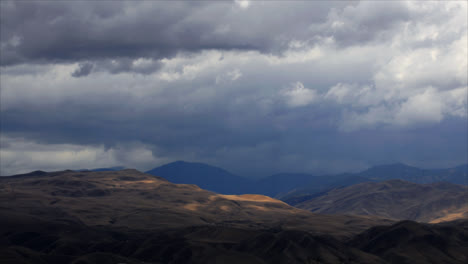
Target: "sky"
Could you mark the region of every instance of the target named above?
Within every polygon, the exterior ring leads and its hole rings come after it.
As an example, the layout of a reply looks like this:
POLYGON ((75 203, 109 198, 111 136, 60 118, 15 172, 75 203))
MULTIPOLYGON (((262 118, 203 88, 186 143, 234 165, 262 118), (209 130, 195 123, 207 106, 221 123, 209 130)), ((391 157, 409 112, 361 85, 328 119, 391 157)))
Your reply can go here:
POLYGON ((358 171, 376 165, 400 162, 424 168, 444 168, 463 164, 468 160, 467 83, 467 41, 467 1, 222 1, 147 1, 137 2, 115 1, 50 1, 0 1, 0 176, 38 170, 55 170, 123 166, 143 171, 177 160, 200 162, 222 167, 234 173, 248 177, 260 177, 279 172, 304 172, 322 174, 358 171))

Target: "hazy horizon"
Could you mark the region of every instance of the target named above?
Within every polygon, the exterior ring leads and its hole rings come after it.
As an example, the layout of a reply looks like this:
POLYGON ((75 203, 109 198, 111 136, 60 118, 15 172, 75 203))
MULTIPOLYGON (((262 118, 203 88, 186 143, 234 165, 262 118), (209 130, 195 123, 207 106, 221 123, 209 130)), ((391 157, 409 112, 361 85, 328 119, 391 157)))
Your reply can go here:
MULTIPOLYGON (((369 169, 381 167, 385 166, 389 166, 400 165, 412 167, 424 170, 439 169, 450 169, 464 166, 468 166, 468 163, 459 164, 455 166, 449 167, 419 167, 399 162, 386 164, 378 164, 373 166, 358 170, 352 171, 345 171, 334 173, 316 173, 305 171, 282 171, 274 172, 270 174, 260 175, 246 174, 248 175, 237 174, 227 169, 211 164, 196 162, 179 160, 166 163, 147 169, 142 169, 120 166, 84 168, 72 168, 60 169, 42 170, 38 169, 33 171, 21 171, 21 172, 9 175, 4 175, 0 174, 0 176, 14 176, 14 175, 31 173, 37 171, 41 171, 50 172, 70 170, 73 171, 93 171, 101 169, 130 170, 135 170, 146 173, 148 170, 159 168, 163 166, 172 164, 180 162, 192 164, 199 164, 206 165, 210 167, 217 168, 224 170, 236 176, 253 180, 265 179, 271 176, 285 174, 309 174, 313 176, 338 176, 342 173, 357 174, 365 171, 369 169)), ((396 174, 395 177, 399 177, 396 174)))

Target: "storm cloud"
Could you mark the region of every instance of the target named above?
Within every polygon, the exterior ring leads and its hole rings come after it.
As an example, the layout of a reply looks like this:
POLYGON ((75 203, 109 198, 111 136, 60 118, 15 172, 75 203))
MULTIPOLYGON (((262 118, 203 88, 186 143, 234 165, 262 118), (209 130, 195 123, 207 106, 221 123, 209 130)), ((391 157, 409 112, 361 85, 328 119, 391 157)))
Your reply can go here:
POLYGON ((1 76, 1 175, 37 169, 55 169, 114 166, 120 165, 144 170, 175 160, 201 161, 224 167, 239 174, 256 177, 282 171, 325 173, 359 170, 375 164, 402 162, 424 167, 441 167, 457 165, 467 161, 467 4, 463 2, 419 2, 394 1, 330 2, 323 1, 297 2, 261 1, 203 2, 178 1, 174 2, 91 2, 1 1, 1 76))

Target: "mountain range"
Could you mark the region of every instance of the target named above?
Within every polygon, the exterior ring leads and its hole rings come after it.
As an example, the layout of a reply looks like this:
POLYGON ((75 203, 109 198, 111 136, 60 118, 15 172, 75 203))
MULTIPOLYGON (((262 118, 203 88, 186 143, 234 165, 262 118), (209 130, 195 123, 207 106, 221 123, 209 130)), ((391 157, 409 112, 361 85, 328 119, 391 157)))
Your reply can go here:
POLYGON ((444 169, 422 169, 399 163, 388 165, 376 166, 358 173, 349 173, 334 175, 317 176, 305 173, 281 173, 277 174, 257 180, 248 179, 231 173, 223 169, 205 164, 201 163, 194 163, 182 161, 177 161, 153 169, 145 172, 149 174, 162 177, 174 183, 178 183, 195 184, 204 189, 225 194, 231 194, 254 193, 266 195, 284 200, 301 199, 305 196, 314 196, 334 188, 348 186, 359 183, 366 182, 384 181, 391 179, 399 179, 416 183, 431 183, 444 181, 456 184, 461 184, 468 185, 468 164, 452 168, 444 169))
POLYGON ((146 173, 164 178, 173 183, 194 184, 204 189, 225 194, 236 194, 249 193, 250 184, 250 180, 233 174, 223 169, 205 164, 201 163, 194 163, 182 161, 177 161, 153 169, 146 172, 146 173))
POLYGON ((115 171, 84 171, 36 172, 20 175, 0 178, 0 263, 105 263, 269 263, 466 263, 468 243, 468 220, 461 220, 436 224, 425 224, 408 221, 398 222, 377 216, 330 215, 318 214, 293 207, 281 201, 258 194, 230 195, 214 193, 189 184, 174 184, 165 179, 129 169, 115 171), (428 254, 420 254, 426 249, 431 249, 428 254))
POLYGON ((461 218, 468 218, 468 187, 444 182, 425 184, 418 184, 401 180, 389 180, 382 182, 368 182, 331 190, 319 196, 294 204, 294 206, 317 213, 332 214, 373 215, 399 220, 412 220, 420 222, 433 222, 433 223, 461 218))

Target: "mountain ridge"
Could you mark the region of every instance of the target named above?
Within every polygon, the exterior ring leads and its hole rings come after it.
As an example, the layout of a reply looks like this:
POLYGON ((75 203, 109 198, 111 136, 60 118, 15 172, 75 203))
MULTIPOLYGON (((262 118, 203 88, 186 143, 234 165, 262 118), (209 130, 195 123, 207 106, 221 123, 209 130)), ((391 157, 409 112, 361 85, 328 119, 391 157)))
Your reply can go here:
POLYGON ((160 166, 148 171, 146 173, 163 177, 174 183, 182 183, 195 184, 205 189, 226 194, 257 193, 286 200, 295 199, 305 195, 314 195, 335 188, 348 186, 362 182, 383 181, 389 179, 401 179, 418 183, 426 183, 442 181, 446 181, 458 184, 468 184, 468 177, 467 172, 468 164, 460 165, 452 168, 442 169, 422 169, 401 163, 382 165, 375 166, 357 173, 345 173, 333 175, 325 175, 319 176, 307 173, 279 173, 256 180, 246 178, 233 174, 228 171, 221 168, 202 163, 196 163, 181 161, 177 161, 160 166))
POLYGON ((426 222, 438 222, 448 215, 452 215, 452 221, 458 213, 459 218, 468 218, 468 187, 444 182, 440 183, 420 184, 410 182, 398 179, 387 180, 389 181, 377 182, 368 182, 331 190, 319 196, 303 201, 294 206, 317 213, 334 214, 375 215, 400 220, 412 220, 426 222))
POLYGON ((233 263, 259 264, 272 263, 348 263, 352 264, 363 263, 428 263, 417 252, 423 246, 430 246, 436 254, 431 256, 432 261, 443 261, 453 263, 465 263, 468 244, 467 222, 454 222, 444 223, 442 232, 439 226, 414 223, 407 225, 374 216, 326 215, 317 214, 295 208, 273 198, 257 194, 237 195, 223 195, 204 190, 195 185, 171 183, 165 179, 130 169, 118 171, 93 172, 61 171, 0 178, 0 232, 2 239, 0 246, 0 262, 29 264, 96 263, 104 264, 127 263, 131 264, 142 263, 192 263, 196 264, 233 263), (386 243, 387 239, 381 240, 386 250, 382 252, 371 242, 382 236, 393 238, 393 243, 386 243), (402 224, 408 235, 400 238, 393 230, 398 233, 402 224), (420 236, 421 227, 427 232, 420 236), (405 243, 405 248, 398 247, 399 243, 405 243), (416 241, 407 238, 416 237, 416 241), (436 243, 444 240, 444 244, 436 243))

